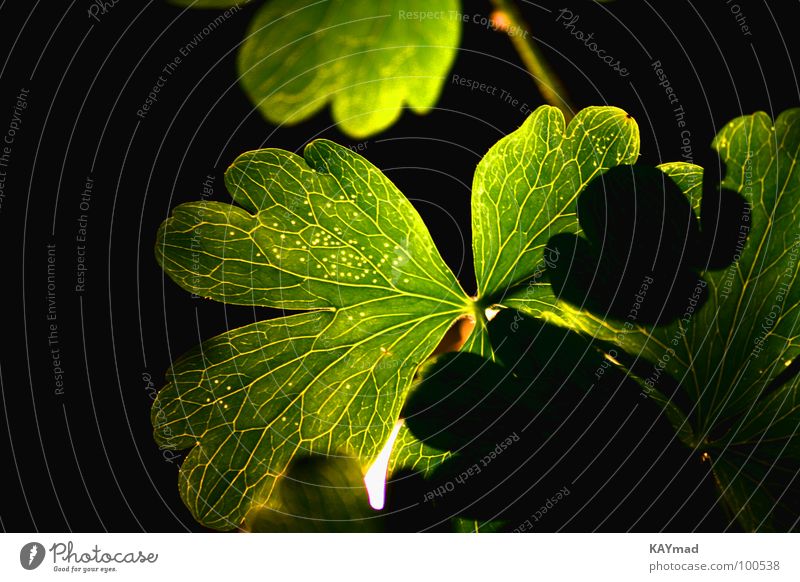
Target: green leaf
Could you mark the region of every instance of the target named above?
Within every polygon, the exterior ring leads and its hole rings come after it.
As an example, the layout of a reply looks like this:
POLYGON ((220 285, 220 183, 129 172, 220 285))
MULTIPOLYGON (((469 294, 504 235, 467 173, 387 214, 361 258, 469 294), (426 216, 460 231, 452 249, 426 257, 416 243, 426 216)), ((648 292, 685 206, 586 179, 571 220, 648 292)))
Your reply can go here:
POLYGON ((272 502, 267 505, 256 507, 248 514, 246 521, 248 530, 254 532, 310 533, 371 532, 381 532, 380 515, 370 508, 360 465, 357 460, 350 457, 313 457, 296 457, 278 481, 272 502))
MULTIPOLYGON (((672 324, 656 327, 624 325, 562 304, 552 309, 550 316, 563 324, 607 340, 650 363, 649 374, 638 378, 648 390, 658 391, 666 374, 679 383, 691 403, 683 412, 667 411, 684 442, 710 460, 719 489, 733 516, 749 531, 796 529, 800 506, 796 478, 800 459, 798 378, 786 383, 785 369, 798 355, 798 306, 800 299, 797 271, 800 248, 798 209, 800 205, 800 109, 783 112, 773 123, 764 112, 732 120, 712 142, 727 170, 721 187, 740 193, 749 204, 739 220, 735 262, 728 267, 706 272, 691 295, 682 298, 683 314, 672 324), (706 303, 699 308, 700 292, 707 294, 706 303)), ((699 167, 669 165, 661 168, 670 175, 680 169, 684 183, 693 187, 692 206, 697 210, 697 185, 703 177, 699 167)), ((717 184, 705 185, 713 191, 717 184)))
POLYGON ((389 299, 420 303, 416 311, 424 311, 431 300, 441 310, 462 310, 470 304, 448 267, 443 263, 428 232, 412 205, 378 169, 352 151, 325 140, 317 140, 304 149, 305 159, 282 150, 268 149, 242 154, 226 172, 225 183, 238 207, 209 201, 180 205, 159 233, 158 258, 170 276, 193 293, 224 302, 290 309, 333 309, 389 299))
POLYGON ((454 59, 460 36, 460 19, 451 16, 460 10, 459 0, 386 0, 379 2, 336 0, 271 0, 262 7, 253 19, 238 59, 239 74, 245 91, 269 122, 277 124, 292 124, 304 121, 331 102, 333 117, 343 132, 355 138, 363 138, 384 130, 395 122, 406 104, 416 113, 426 113, 435 104, 454 59), (419 18, 420 13, 435 16, 419 18))
POLYGON ((167 374, 168 384, 160 393, 151 413, 158 443, 174 449, 193 447, 180 470, 180 491, 185 502, 201 524, 220 529, 236 528, 254 503, 267 503, 278 477, 297 454, 351 454, 367 465, 377 456, 397 419, 411 379, 455 319, 471 309, 471 303, 441 259, 421 219, 408 201, 379 170, 346 148, 318 140, 307 146, 303 158, 282 150, 262 150, 241 155, 226 173, 226 184, 237 206, 208 202, 181 204, 159 230, 156 252, 159 263, 174 281, 192 293, 228 303, 313 311, 245 326, 209 340, 176 362, 167 374))
POLYGON ((472 203, 473 247, 480 298, 485 305, 495 304, 522 309, 534 314, 541 314, 540 303, 550 304, 554 302, 552 291, 543 276, 548 263, 558 259, 545 253, 545 246, 551 236, 564 232, 577 233, 576 199, 586 185, 609 168, 622 164, 632 164, 638 159, 639 131, 635 121, 621 109, 610 107, 590 107, 579 112, 566 129, 563 114, 555 107, 543 106, 536 109, 520 128, 494 145, 479 163, 474 177, 472 203))

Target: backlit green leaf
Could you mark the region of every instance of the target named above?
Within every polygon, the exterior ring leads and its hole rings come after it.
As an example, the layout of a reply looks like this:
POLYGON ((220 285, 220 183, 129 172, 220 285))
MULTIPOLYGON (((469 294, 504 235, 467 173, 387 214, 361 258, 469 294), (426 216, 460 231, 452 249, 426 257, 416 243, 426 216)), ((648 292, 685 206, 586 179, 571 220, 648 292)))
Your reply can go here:
POLYGON ((474 177, 472 203, 473 245, 479 294, 485 304, 499 304, 539 314, 543 311, 537 306, 543 301, 547 304, 553 303, 553 295, 543 275, 548 263, 558 259, 545 253, 545 245, 552 235, 564 232, 577 233, 576 199, 584 187, 594 178, 609 168, 622 164, 632 164, 638 159, 639 133, 635 121, 622 110, 611 107, 591 107, 580 111, 566 128, 563 115, 556 107, 542 106, 535 110, 520 128, 494 145, 479 163, 474 177))
POLYGON ((193 447, 180 471, 181 495, 200 523, 223 530, 238 526, 251 505, 268 500, 278 477, 297 454, 351 454, 366 465, 378 454, 398 417, 404 396, 416 369, 433 350, 452 322, 471 307, 469 301, 439 256, 417 212, 387 178, 360 156, 330 142, 318 141, 307 146, 303 158, 281 150, 262 150, 241 155, 226 173, 226 184, 238 206, 207 202, 182 204, 160 228, 156 251, 159 262, 173 280, 190 292, 224 302, 313 311, 254 324, 219 335, 178 360, 167 374, 168 384, 160 393, 152 411, 156 437, 162 446, 178 449, 193 447))

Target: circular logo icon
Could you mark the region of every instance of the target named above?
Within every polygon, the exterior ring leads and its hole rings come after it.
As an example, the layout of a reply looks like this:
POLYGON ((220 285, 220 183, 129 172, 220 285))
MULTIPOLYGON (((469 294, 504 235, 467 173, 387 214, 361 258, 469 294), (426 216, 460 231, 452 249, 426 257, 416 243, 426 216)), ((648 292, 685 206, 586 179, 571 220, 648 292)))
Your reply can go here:
POLYGON ((44 559, 46 554, 44 546, 37 542, 30 542, 23 546, 20 552, 20 562, 23 568, 27 570, 33 570, 40 566, 44 559))

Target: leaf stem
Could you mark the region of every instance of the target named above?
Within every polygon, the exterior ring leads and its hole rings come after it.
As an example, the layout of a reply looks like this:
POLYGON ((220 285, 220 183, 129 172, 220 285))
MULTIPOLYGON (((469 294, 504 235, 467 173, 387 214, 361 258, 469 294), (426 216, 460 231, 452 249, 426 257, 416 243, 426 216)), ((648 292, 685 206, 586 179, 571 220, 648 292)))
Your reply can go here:
POLYGON ((539 91, 546 102, 560 109, 563 113, 567 123, 572 119, 575 109, 571 102, 567 92, 560 80, 551 69, 540 49, 533 38, 530 29, 512 0, 490 0, 497 11, 493 18, 498 28, 506 32, 525 66, 530 73, 539 91))

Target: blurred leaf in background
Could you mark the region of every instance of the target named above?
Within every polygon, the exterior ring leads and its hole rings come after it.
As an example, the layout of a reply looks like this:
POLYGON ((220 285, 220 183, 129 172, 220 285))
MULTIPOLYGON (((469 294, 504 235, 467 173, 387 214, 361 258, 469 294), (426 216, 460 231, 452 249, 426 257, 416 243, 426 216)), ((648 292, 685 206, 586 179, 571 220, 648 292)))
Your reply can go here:
MULTIPOLYGON (((456 55, 461 34, 460 1, 454 0, 268 0, 255 14, 238 56, 239 78, 246 93, 268 121, 276 125, 300 123, 331 103, 333 119, 342 132, 353 138, 364 138, 385 130, 397 120, 406 106, 418 114, 426 113, 435 105, 456 55)), ((232 0, 172 0, 179 4, 197 8, 210 7, 220 8, 243 3, 232 0)))

